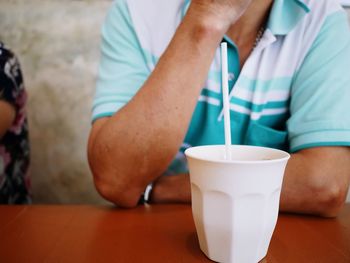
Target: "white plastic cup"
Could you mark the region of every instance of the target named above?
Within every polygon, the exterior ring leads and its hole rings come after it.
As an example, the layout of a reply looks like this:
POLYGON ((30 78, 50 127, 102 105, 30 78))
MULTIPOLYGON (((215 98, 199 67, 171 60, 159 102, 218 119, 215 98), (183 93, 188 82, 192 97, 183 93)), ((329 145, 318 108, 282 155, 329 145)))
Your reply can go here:
POLYGON ((190 174, 192 201, 192 211, 201 250, 212 260, 219 262, 242 263, 252 263, 258 262, 266 256, 270 242, 278 217, 280 195, 285 168, 290 155, 283 151, 264 147, 231 145, 232 160, 225 160, 225 145, 213 145, 188 148, 185 152, 188 161, 190 174))

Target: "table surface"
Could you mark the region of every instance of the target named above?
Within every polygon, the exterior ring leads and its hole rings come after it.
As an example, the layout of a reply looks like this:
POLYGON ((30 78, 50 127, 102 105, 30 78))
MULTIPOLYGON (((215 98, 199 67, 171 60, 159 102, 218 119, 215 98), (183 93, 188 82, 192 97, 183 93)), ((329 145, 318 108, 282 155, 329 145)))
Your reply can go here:
MULTIPOLYGON (((191 213, 191 207, 187 205, 162 205, 142 206, 128 210, 102 206, 35 206, 0 206, 0 262, 118 262, 159 262, 166 263, 187 262, 211 262, 200 250, 191 213)), ((267 256, 262 262, 278 262, 337 263, 350 263, 350 204, 347 204, 336 219, 325 219, 316 217, 285 214, 280 214, 267 256)))

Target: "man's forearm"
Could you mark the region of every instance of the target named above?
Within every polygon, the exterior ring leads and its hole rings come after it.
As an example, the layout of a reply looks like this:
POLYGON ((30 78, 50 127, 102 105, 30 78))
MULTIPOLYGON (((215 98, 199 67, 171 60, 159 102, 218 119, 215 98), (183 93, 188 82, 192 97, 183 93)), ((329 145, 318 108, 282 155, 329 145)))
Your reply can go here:
MULTIPOLYGON (((280 210, 286 212, 310 214, 328 217, 333 217, 337 215, 345 200, 350 181, 350 149, 346 147, 320 147, 301 151, 297 154, 293 154, 289 162, 285 173, 281 197, 280 210)), ((154 185, 154 190, 152 198, 155 203, 170 202, 191 202, 190 184, 189 175, 185 174, 176 176, 163 176, 156 181, 154 185)))
POLYGON ((107 199, 125 206, 132 206, 136 203, 137 195, 149 181, 153 180, 164 171, 175 155, 183 140, 204 81, 218 45, 226 29, 211 26, 205 21, 198 20, 195 15, 191 15, 191 8, 179 27, 172 41, 149 78, 140 90, 128 104, 112 117, 93 127, 89 143, 89 159, 92 170, 95 176, 96 185, 107 199), (129 196, 124 199, 123 192, 128 191, 129 196))

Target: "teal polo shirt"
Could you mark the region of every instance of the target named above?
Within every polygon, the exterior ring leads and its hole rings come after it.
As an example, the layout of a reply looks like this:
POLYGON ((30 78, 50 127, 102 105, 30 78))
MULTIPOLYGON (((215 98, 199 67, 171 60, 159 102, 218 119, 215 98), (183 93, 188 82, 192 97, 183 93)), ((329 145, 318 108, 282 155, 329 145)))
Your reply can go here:
MULTIPOLYGON (((275 0, 269 15, 266 29, 261 39, 244 64, 239 66, 239 56, 235 43, 226 36, 222 39, 228 42, 228 50, 231 123, 232 144, 260 145, 294 152, 316 146, 350 146, 350 115, 348 114, 350 93, 350 75, 348 71, 350 60, 350 36, 346 13, 336 1, 326 0, 275 0)), ((120 0, 114 2, 108 13, 102 29, 101 58, 92 113, 92 120, 113 115, 131 99, 149 77, 185 14, 190 2, 181 0, 164 1, 120 0)), ((220 51, 218 47, 215 57, 209 70, 207 79, 199 97, 184 141, 166 174, 174 174, 188 171, 183 151, 188 147, 200 145, 224 144, 223 106, 221 88, 220 51)))

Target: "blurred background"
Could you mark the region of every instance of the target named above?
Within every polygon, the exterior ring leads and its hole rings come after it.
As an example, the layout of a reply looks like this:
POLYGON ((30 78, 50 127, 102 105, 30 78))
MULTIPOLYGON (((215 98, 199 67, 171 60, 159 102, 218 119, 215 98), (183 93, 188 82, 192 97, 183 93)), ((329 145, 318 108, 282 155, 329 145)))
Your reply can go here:
POLYGON ((86 157, 86 147, 90 123, 90 115, 99 57, 100 28, 111 1, 103 0, 80 1, 64 0, 16 0, 12 1, 0 0, 0 40, 4 41, 17 55, 21 63, 25 84, 29 94, 28 110, 31 145, 31 167, 33 198, 35 203, 94 203, 103 202, 94 189, 86 157))
POLYGON ((31 163, 32 185, 34 203, 104 203, 95 191, 86 158, 86 147, 90 123, 91 107, 99 58, 100 29, 107 10, 112 1, 106 0, 88 0, 84 1, 62 0, 0 0, 0 40, 4 41, 17 55, 21 63, 26 87, 29 94, 29 100, 28 109, 31 145, 31 163))

